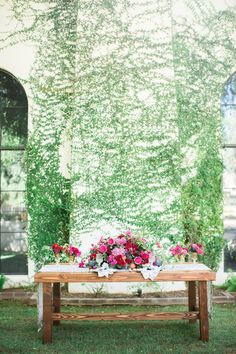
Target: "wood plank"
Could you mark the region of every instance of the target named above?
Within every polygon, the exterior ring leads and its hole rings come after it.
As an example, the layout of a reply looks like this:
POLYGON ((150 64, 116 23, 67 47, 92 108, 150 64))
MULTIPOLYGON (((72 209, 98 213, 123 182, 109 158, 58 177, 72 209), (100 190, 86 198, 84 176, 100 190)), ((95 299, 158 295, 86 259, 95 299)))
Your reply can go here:
POLYGON ((204 341, 208 341, 209 339, 209 330, 208 311, 207 291, 207 282, 205 281, 199 281, 199 314, 200 334, 200 339, 204 341))
MULTIPOLYGON (((55 312, 59 313, 60 311, 61 302, 60 293, 60 283, 53 283, 53 312, 55 312)), ((60 321, 53 321, 53 325, 59 325, 60 323, 60 321)))
MULTIPOLYGON (((191 281, 189 282, 188 283, 188 303, 189 311, 196 311, 196 283, 195 281, 191 281)), ((189 322, 191 324, 195 323, 196 321, 196 319, 190 319, 189 322)))
POLYGON ((99 321, 119 321, 119 320, 123 321, 128 320, 128 321, 147 320, 180 320, 199 319, 199 312, 193 311, 191 312, 154 312, 150 313, 146 312, 124 313, 79 313, 81 314, 75 313, 53 313, 53 320, 73 320, 88 321, 92 320, 99 321))
MULTIPOLYGON (((60 272, 40 272, 35 274, 35 282, 44 282, 55 283, 59 282, 63 283, 72 282, 100 282, 104 283, 111 282, 151 282, 151 280, 145 280, 140 272, 128 272, 117 272, 107 278, 106 277, 98 278, 97 273, 91 272, 76 273, 60 272)), ((168 271, 164 270, 159 273, 157 277, 154 281, 186 281, 215 280, 216 276, 216 273, 210 270, 194 271, 168 271)))
POLYGON ((51 343, 52 341, 52 287, 51 283, 44 283, 43 286, 43 343, 51 343))

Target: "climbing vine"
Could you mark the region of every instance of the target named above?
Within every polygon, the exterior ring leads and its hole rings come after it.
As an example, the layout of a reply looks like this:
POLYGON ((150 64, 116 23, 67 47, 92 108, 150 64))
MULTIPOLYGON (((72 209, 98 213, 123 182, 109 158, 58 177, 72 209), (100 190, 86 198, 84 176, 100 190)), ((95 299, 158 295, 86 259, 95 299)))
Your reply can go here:
POLYGON ((180 14, 175 3, 167 0, 145 2, 120 0, 48 1, 31 1, 13 0, 12 10, 18 22, 18 29, 5 38, 4 47, 28 37, 38 45, 37 55, 28 82, 31 86, 33 129, 30 135, 27 151, 28 181, 28 209, 30 217, 29 236, 29 252, 38 267, 44 261, 40 251, 42 247, 56 241, 66 242, 70 236, 75 241, 89 244, 92 236, 98 236, 112 229, 122 230, 128 227, 160 240, 167 237, 175 243, 191 241, 204 242, 206 249, 205 262, 217 269, 223 247, 222 196, 221 125, 220 106, 219 102, 224 83, 232 72, 235 64, 235 45, 232 38, 236 14, 235 8, 228 6, 220 10, 213 1, 195 0, 178 1, 186 10, 180 14), (65 180, 60 171, 60 149, 63 134, 70 121, 71 127, 72 160, 70 181, 65 180), (30 25, 25 26, 25 19, 30 13, 31 19, 30 25))

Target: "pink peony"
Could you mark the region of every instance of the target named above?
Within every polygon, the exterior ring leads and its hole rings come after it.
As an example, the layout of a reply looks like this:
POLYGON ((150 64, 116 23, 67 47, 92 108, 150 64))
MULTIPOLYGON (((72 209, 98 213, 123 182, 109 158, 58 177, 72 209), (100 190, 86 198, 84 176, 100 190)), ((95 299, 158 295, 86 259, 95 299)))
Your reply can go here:
POLYGON ((139 256, 137 256, 137 258, 136 256, 134 260, 135 264, 139 265, 142 264, 142 258, 139 256))
POLYGON ((109 245, 113 245, 115 242, 114 238, 112 238, 110 237, 107 241, 107 242, 109 245))
POLYGON ((114 259, 110 264, 112 265, 110 266, 115 266, 117 263, 118 262, 114 259))
POLYGON ((108 263, 112 263, 114 259, 113 255, 109 255, 108 258, 108 263))
POLYGON ((128 230, 124 233, 129 237, 133 236, 132 235, 132 234, 131 230, 128 230))
POLYGON ((101 244, 99 248, 99 252, 103 254, 103 253, 107 252, 107 246, 105 244, 101 244))
POLYGON ((116 257, 117 256, 124 256, 125 254, 125 250, 126 249, 122 248, 115 247, 112 251, 112 255, 116 257))
POLYGON ((117 242, 119 245, 123 245, 127 243, 126 238, 124 237, 120 238, 117 240, 117 242))

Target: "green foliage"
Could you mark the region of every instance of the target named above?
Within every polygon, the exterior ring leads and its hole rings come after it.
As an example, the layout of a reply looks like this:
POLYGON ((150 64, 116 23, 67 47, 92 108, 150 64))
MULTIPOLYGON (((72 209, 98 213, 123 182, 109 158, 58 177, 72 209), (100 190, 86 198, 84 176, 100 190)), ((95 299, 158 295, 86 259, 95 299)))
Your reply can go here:
POLYGON ((217 268, 222 256, 222 250, 225 244, 223 236, 223 223, 221 218, 222 208, 222 183, 221 179, 222 173, 222 165, 218 156, 208 149, 203 156, 199 156, 200 158, 196 163, 196 172, 194 177, 190 178, 182 187, 182 209, 183 231, 186 244, 187 243, 191 242, 204 244, 205 254, 203 258, 204 263, 213 269, 217 269, 217 268))
POLYGON ((232 292, 236 292, 236 274, 235 276, 232 272, 228 277, 228 278, 224 285, 225 285, 227 291, 232 292))
POLYGON ((28 82, 31 92, 30 104, 32 108, 31 113, 31 118, 33 122, 33 128, 30 132, 26 155, 27 173, 27 205, 30 218, 28 236, 29 255, 35 262, 37 270, 46 260, 43 246, 50 247, 55 241, 63 244, 69 242, 69 229, 71 209, 71 182, 62 176, 60 169, 60 149, 63 142, 63 135, 69 122, 72 118, 74 103, 74 65, 76 41, 77 1, 69 1, 59 0, 51 4, 46 1, 33 2, 32 1, 13 1, 12 9, 18 29, 10 35, 11 42, 18 41, 30 40, 38 45, 38 49, 28 82), (29 25, 26 13, 31 13, 33 21, 29 25))
POLYGON ((4 284, 6 280, 6 276, 4 274, 0 274, 0 290, 3 289, 4 284))

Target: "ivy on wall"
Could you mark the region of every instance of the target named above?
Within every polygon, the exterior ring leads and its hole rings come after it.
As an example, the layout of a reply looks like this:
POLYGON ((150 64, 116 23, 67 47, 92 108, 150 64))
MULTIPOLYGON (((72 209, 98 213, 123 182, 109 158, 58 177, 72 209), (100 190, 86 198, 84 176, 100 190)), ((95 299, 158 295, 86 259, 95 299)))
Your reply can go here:
POLYGON ((28 40, 38 48, 34 64, 27 82, 32 96, 29 100, 30 108, 30 116, 32 120, 33 130, 30 132, 26 155, 27 181, 27 202, 30 221, 29 225, 28 246, 29 255, 35 262, 37 269, 44 261, 45 253, 42 248, 56 242, 69 242, 70 194, 70 182, 60 173, 60 156, 59 152, 65 130, 68 123, 72 118, 74 103, 74 78, 76 38, 77 1, 64 1, 55 2, 41 1, 9 1, 13 16, 16 30, 6 36, 3 46, 28 40))
POLYGON ((89 235, 105 225, 115 225, 122 230, 127 227, 139 230, 159 240, 167 236, 174 242, 197 241, 205 243, 206 251, 205 262, 216 269, 220 258, 223 245, 222 202, 222 174, 219 101, 224 82, 233 71, 235 60, 235 44, 232 37, 236 13, 235 8, 229 6, 223 10, 216 8, 213 1, 199 0, 186 0, 173 2, 166 0, 145 2, 120 0, 48 1, 30 1, 14 0, 12 4, 15 16, 19 21, 19 30, 6 37, 6 45, 28 38, 38 43, 38 52, 29 80, 33 94, 32 103, 33 131, 29 140, 27 152, 28 180, 28 206, 30 218, 29 241, 29 251, 37 266, 44 262, 40 248, 56 241, 68 241, 70 227, 72 238, 77 241, 88 242, 80 235, 89 235), (70 183, 59 172, 59 152, 62 134, 69 120, 72 125, 72 173, 70 183), (31 25, 24 26, 24 17, 30 12, 32 19, 31 25), (186 8, 180 15, 178 8, 186 8))

